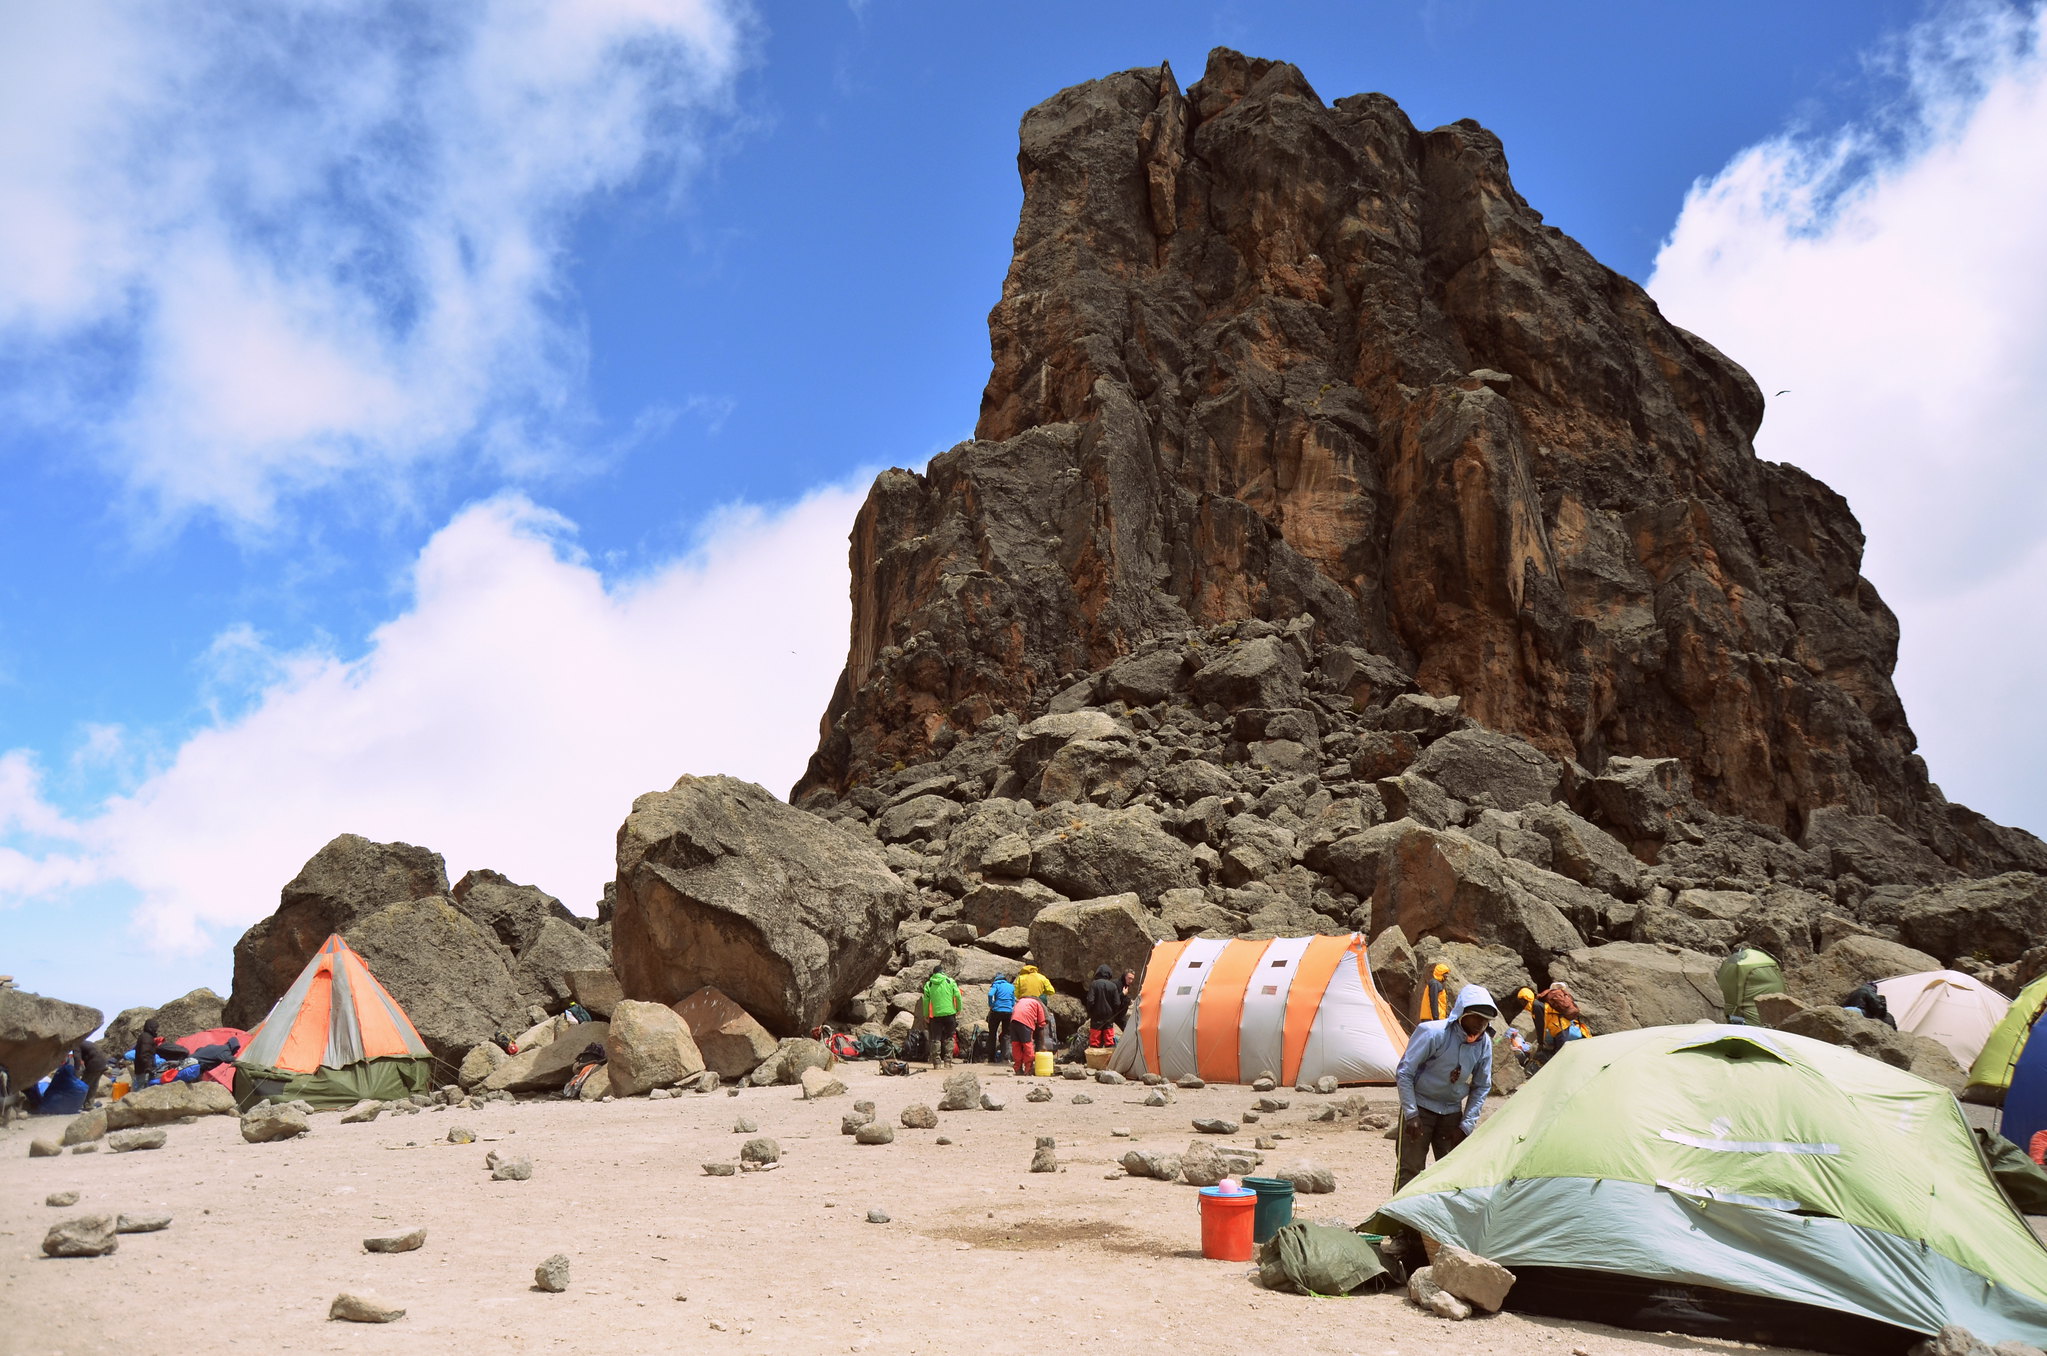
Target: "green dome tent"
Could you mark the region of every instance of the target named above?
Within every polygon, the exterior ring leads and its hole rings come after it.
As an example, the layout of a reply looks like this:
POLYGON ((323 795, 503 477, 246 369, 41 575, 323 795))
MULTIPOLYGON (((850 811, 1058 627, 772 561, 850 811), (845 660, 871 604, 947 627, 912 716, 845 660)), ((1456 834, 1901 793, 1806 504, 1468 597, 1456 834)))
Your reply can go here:
POLYGON ((1956 1322, 1988 1341, 2047 1342, 2047 1253, 1989 1175, 1958 1104, 1946 1090, 1876 1060, 1807 1038, 1751 1026, 1653 1027, 1571 1044, 1451 1155, 1436 1162, 1382 1207, 1381 1216, 1492 1259, 1521 1274, 1510 1308, 1533 1273, 1564 1282, 1627 1277, 1754 1305, 1761 1301, 1841 1335, 1794 1344, 1868 1353, 1956 1322))
POLYGON ((1786 985, 1779 965, 1771 955, 1752 947, 1737 946, 1722 963, 1716 975, 1723 998, 1723 1010, 1730 1019, 1737 1018, 1748 1024, 1760 1024, 1756 999, 1765 995, 1786 992, 1786 985))
POLYGON ((2034 1023, 2047 1003, 2047 975, 2024 987, 1992 1031, 1970 1069, 1968 1084, 1963 1096, 1967 1101, 2001 1105, 2034 1023))

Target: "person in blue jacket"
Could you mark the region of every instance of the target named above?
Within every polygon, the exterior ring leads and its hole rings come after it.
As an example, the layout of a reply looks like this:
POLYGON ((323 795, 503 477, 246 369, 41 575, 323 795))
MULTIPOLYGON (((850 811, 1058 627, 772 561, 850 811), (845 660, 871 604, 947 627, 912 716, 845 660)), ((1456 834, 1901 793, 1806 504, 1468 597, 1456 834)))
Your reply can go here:
POLYGON ((1003 1064, 1009 1059, 1008 1040, 1006 1029, 1018 995, 1007 973, 1001 973, 989 986, 988 995, 990 1042, 991 1048, 990 1063, 1003 1064))
POLYGON ((1397 1067, 1396 1076, 1402 1119, 1395 1192, 1422 1172, 1431 1150, 1438 1161, 1455 1149, 1476 1127, 1491 1085, 1492 1045, 1489 1028, 1499 1011, 1486 988, 1469 984, 1461 989, 1447 1019, 1419 1023, 1397 1067))

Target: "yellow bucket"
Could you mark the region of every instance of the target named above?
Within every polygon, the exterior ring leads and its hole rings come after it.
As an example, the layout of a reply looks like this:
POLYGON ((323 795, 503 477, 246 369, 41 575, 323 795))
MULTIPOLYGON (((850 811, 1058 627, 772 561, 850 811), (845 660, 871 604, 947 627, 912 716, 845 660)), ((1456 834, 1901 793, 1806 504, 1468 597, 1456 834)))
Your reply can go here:
POLYGON ((1051 1077, 1054 1073, 1054 1053, 1049 1051, 1036 1052, 1034 1059, 1034 1070, 1037 1077, 1051 1077))

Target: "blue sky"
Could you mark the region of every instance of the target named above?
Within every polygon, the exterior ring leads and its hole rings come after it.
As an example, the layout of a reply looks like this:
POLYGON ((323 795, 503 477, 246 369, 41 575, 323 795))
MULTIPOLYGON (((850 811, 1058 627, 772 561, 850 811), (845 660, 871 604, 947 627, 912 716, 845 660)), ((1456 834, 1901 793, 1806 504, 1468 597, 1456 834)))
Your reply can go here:
POLYGON ((1870 571, 1908 628, 1901 681, 1935 776, 1956 799, 2041 830, 2047 801, 2025 769, 2047 754, 2047 720, 2027 709, 2047 573, 2037 437, 2047 275, 2026 238, 2046 201, 2035 3, 1598 4, 714 4, 587 0, 548 8, 232 4, 173 28, 122 7, 0 5, 0 737, 0 973, 111 1009, 227 981, 226 949, 312 849, 344 829, 426 843, 461 870, 489 864, 590 908, 629 799, 686 771, 734 771, 784 792, 799 770, 844 650, 844 529, 876 468, 917 463, 971 432, 1018 201, 1014 131, 1024 109, 1070 83, 1166 58, 1189 84, 1215 43, 1296 62, 1325 99, 1379 89, 1424 127, 1472 116, 1499 133, 1526 198, 1791 400, 1773 409, 1761 450, 1808 466, 1851 497, 1871 535, 1870 571))

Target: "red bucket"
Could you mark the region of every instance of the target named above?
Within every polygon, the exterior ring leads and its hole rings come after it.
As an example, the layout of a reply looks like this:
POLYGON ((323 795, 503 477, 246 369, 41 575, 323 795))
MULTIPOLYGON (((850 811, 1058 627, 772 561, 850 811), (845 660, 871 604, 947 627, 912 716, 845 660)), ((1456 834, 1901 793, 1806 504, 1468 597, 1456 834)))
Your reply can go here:
POLYGON ((1203 1256, 1208 1259, 1230 1261, 1250 1261, 1254 1255, 1253 1235, 1257 1197, 1255 1190, 1226 1191, 1219 1186, 1200 1190, 1200 1206, 1203 1256))

